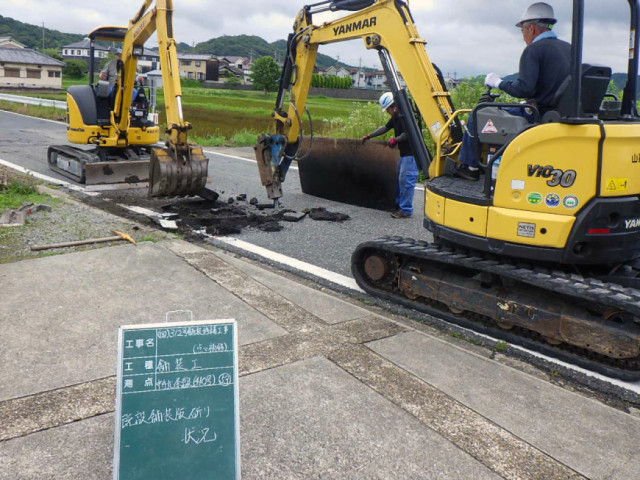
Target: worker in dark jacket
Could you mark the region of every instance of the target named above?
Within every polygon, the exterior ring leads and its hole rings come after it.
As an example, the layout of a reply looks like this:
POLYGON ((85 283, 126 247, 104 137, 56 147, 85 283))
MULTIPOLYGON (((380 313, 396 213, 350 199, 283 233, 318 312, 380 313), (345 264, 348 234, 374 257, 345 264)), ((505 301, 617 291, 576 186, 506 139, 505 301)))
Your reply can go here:
MULTIPOLYGON (((551 29, 557 21, 552 7, 543 1, 531 5, 526 9, 516 26, 521 28, 523 38, 527 46, 521 54, 518 79, 514 81, 504 81, 495 73, 490 73, 486 76, 485 85, 494 88, 498 88, 515 97, 525 99, 527 103, 536 107, 541 114, 552 109, 551 104, 559 88, 570 72, 571 54, 571 45, 559 39, 551 29)), ((469 134, 465 133, 459 159, 462 165, 457 171, 458 176, 470 180, 477 180, 479 176, 479 154, 469 134)), ((524 109, 514 107, 502 109, 514 115, 523 116, 531 122, 532 116, 524 109)), ((466 127, 473 135, 476 129, 471 117, 466 127)), ((483 96, 480 102, 492 100, 483 96)))
POLYGON ((362 136, 362 143, 370 139, 384 134, 393 128, 395 136, 388 140, 388 146, 392 148, 398 147, 400 156, 397 173, 396 203, 399 209, 390 215, 397 219, 408 218, 412 216, 413 210, 412 202, 413 202, 414 191, 418 176, 418 169, 411 148, 408 135, 405 131, 398 107, 391 92, 386 92, 380 97, 379 102, 382 110, 387 112, 391 117, 387 123, 369 134, 362 136))

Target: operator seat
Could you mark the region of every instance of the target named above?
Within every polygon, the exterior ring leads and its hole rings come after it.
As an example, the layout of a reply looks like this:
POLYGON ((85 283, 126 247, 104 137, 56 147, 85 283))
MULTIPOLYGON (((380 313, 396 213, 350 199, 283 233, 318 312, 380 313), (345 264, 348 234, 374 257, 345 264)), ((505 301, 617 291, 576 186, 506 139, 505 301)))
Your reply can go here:
MULTIPOLYGON (((593 117, 599 114, 612 74, 612 68, 599 65, 582 64, 582 70, 581 93, 579 115, 581 117, 593 117)), ((562 118, 567 118, 571 116, 571 107, 573 83, 569 74, 559 88, 552 102, 553 109, 543 114, 542 123, 559 122, 562 118)))

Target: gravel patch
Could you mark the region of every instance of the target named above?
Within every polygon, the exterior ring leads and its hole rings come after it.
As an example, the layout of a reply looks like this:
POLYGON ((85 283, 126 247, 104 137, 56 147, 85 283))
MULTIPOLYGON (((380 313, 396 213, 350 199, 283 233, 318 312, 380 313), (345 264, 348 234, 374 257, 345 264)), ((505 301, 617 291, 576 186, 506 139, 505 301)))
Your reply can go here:
POLYGON ((51 201, 44 200, 40 203, 52 206, 51 211, 39 211, 28 215, 25 225, 12 227, 0 226, 0 263, 4 263, 45 256, 104 247, 120 243, 118 242, 98 243, 71 247, 57 248, 32 252, 30 247, 114 236, 110 230, 116 230, 130 235, 134 240, 153 241, 167 238, 167 234, 151 226, 147 226, 80 203, 63 192, 39 185, 40 193, 51 197, 51 201))

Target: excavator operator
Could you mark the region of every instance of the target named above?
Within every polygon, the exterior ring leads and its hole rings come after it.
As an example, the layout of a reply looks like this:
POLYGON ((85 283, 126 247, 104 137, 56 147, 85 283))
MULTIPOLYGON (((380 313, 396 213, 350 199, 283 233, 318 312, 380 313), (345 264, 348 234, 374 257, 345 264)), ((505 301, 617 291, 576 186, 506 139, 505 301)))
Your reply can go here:
POLYGON ((388 147, 394 148, 397 144, 400 154, 397 173, 396 204, 399 209, 391 214, 392 217, 398 219, 411 217, 413 213, 413 207, 412 205, 415 187, 418 176, 418 170, 415 159, 412 153, 408 135, 404 130, 404 126, 394 99, 392 92, 386 92, 380 97, 379 102, 382 110, 387 112, 391 117, 385 125, 380 127, 373 132, 362 137, 363 143, 371 138, 384 134, 393 128, 395 136, 388 140, 388 147))
MULTIPOLYGON (((521 29, 524 41, 527 45, 520 58, 519 73, 517 81, 503 81, 498 74, 492 72, 486 76, 485 85, 491 88, 498 88, 515 97, 526 99, 526 103, 537 107, 541 115, 552 109, 551 105, 558 90, 570 73, 571 53, 571 45, 557 37, 552 28, 557 21, 552 7, 543 1, 531 5, 525 10, 516 26, 521 29)), ((480 177, 479 162, 480 154, 469 133, 475 135, 475 123, 470 116, 464 136, 459 158, 462 164, 456 171, 457 175, 467 180, 476 181, 480 177)), ((523 116, 531 122, 532 118, 525 108, 508 107, 503 110, 513 115, 523 116)), ((489 93, 481 97, 480 102, 494 101, 489 93)))

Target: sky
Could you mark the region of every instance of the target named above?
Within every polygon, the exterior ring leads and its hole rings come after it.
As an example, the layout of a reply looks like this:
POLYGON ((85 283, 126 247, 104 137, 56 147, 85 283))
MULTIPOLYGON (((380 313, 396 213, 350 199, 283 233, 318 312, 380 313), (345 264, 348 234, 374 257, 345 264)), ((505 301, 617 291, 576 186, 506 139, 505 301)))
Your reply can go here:
MULTIPOLYGON (((503 76, 517 72, 520 54, 525 46, 519 29, 514 26, 532 0, 408 0, 419 33, 427 43, 426 49, 431 61, 439 66, 445 76, 466 77, 495 72, 503 76)), ((174 36, 178 42, 193 44, 224 35, 246 34, 259 36, 270 42, 286 38, 291 31, 294 18, 305 3, 294 0, 174 0, 174 36)), ((0 0, 0 15, 31 24, 40 25, 67 33, 87 33, 99 25, 125 25, 144 2, 128 0, 109 0, 105 2, 88 2, 84 0, 0 0)), ((611 66, 614 72, 624 72, 627 68, 627 50, 629 39, 629 4, 623 0, 586 0, 585 43, 583 57, 585 62, 611 66)), ((379 67, 377 52, 365 49, 361 40, 321 46, 319 51, 354 66, 379 67)), ((561 39, 571 41, 572 0, 549 0, 550 4, 554 7, 558 23, 554 29, 561 39)), ((349 11, 315 15, 313 21, 317 24, 349 14, 349 11)), ((150 40, 146 45, 154 46, 154 41, 150 40)), ((316 3, 320 0, 313 0, 305 4, 316 3)))

